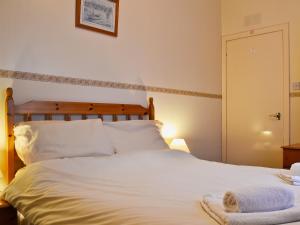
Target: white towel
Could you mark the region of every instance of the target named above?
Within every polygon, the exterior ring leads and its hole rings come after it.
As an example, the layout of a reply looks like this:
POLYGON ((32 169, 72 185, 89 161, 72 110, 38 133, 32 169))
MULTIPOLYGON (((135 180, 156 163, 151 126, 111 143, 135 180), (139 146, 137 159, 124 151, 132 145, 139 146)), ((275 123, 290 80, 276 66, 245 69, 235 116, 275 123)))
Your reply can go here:
POLYGON ((291 175, 295 176, 299 176, 300 178, 300 163, 294 163, 291 167, 290 172, 291 170, 291 175))
POLYGON ((270 212, 250 213, 230 213, 226 212, 223 203, 223 198, 224 194, 219 195, 208 195, 204 196, 201 202, 202 207, 208 214, 210 216, 220 224, 223 225, 274 225, 295 222, 300 220, 300 206, 298 205, 288 209, 284 210, 270 212))
POLYGON ((279 175, 278 173, 278 177, 280 178, 287 183, 292 185, 299 186, 300 186, 300 176, 294 176, 287 174, 280 173, 279 175))
POLYGON ((225 193, 223 200, 224 207, 227 212, 239 212, 243 213, 262 212, 266 212, 286 209, 294 206, 295 198, 293 191, 283 187, 274 186, 272 187, 251 187, 238 189, 234 191, 229 191, 225 193))

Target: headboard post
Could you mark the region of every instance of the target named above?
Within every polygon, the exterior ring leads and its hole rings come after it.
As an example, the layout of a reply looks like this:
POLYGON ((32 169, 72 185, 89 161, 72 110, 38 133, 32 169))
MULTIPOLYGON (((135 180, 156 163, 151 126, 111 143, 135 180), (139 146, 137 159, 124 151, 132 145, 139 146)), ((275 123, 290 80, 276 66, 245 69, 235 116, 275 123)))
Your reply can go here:
POLYGON ((153 101, 153 97, 150 97, 149 100, 149 120, 155 120, 155 110, 153 101))
POLYGON ((7 165, 8 165, 6 178, 6 182, 8 183, 14 178, 15 172, 14 164, 15 158, 14 136, 13 132, 14 124, 14 120, 15 116, 14 111, 14 107, 13 92, 12 88, 7 88, 6 92, 5 107, 6 119, 7 117, 6 124, 7 146, 7 165))

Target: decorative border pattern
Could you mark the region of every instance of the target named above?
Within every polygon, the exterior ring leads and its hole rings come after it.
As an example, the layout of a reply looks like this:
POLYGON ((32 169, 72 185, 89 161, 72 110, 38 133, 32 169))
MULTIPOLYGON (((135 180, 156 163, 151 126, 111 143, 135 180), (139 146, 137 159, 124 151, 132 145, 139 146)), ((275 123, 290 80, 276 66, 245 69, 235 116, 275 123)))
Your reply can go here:
POLYGON ((155 92, 170 94, 190 96, 199 97, 203 97, 217 99, 222 99, 222 95, 216 94, 205 93, 193 91, 184 90, 168 88, 149 86, 134 84, 115 82, 95 80, 77 78, 60 76, 51 75, 35 73, 15 71, 5 70, 0 70, 0 78, 9 78, 14 79, 34 81, 54 83, 75 85, 84 86, 89 86, 107 88, 125 89, 132 90, 144 91, 155 92))
POLYGON ((291 92, 290 95, 290 97, 300 97, 300 92, 291 92))

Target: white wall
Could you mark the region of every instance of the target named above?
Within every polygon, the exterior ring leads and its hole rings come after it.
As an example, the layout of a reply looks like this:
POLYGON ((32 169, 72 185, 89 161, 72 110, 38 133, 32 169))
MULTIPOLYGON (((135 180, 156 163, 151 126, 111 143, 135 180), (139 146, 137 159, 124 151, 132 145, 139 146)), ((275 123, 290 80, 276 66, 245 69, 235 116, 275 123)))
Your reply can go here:
MULTIPOLYGON (((69 0, 1 0, 0 5, 0 69, 7 69, 102 80, 159 86, 197 91, 221 94, 221 33, 220 0, 121 0, 120 5, 119 38, 114 38, 74 27, 75 0, 69 0)), ((81 101, 132 102, 146 104, 146 96, 154 96, 157 110, 157 118, 165 122, 175 124, 178 130, 177 135, 186 139, 194 155, 207 159, 220 160, 221 154, 221 100, 204 98, 111 89, 84 87, 25 81, 13 81, 16 101, 20 103, 32 99, 51 99, 81 101)), ((8 85, 2 84, 5 79, 0 79, 2 89, 8 85)), ((0 126, 4 125, 1 117, 0 126)))
MULTIPOLYGON (((291 83, 300 81, 300 28, 300 15, 299 11, 300 7, 300 0, 222 0, 222 33, 223 35, 236 33, 249 30, 273 25, 277 24, 288 23, 290 24, 290 77, 291 83), (262 19, 257 19, 258 23, 248 26, 245 25, 245 17, 258 15, 262 19)), ((300 142, 300 98, 296 97, 291 99, 291 142, 293 143, 300 142)))
POLYGON ((10 69, 16 69, 34 72, 44 72, 52 74, 68 75, 105 80, 139 83, 185 89, 198 90, 216 93, 220 93, 221 84, 220 77, 220 5, 218 0, 132 0, 120 1, 120 21, 119 38, 115 38, 84 30, 74 27, 74 18, 75 4, 74 0, 22 0, 11 0, 9 1, 1 1, 1 45, 0 66, 10 69))

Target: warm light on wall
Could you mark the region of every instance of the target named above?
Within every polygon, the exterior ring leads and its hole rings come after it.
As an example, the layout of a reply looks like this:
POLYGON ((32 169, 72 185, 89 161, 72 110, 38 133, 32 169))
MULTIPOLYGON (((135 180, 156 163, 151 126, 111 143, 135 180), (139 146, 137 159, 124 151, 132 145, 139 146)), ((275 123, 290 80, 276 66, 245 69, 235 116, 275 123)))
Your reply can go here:
POLYGON ((170 145, 171 150, 172 149, 179 150, 190 153, 190 151, 184 139, 173 139, 170 145))
POLYGON ((177 131, 175 126, 171 124, 164 124, 162 128, 161 129, 161 134, 167 144, 170 145, 170 144, 172 140, 176 135, 177 131))
POLYGON ((272 131, 266 130, 261 132, 263 136, 272 136, 272 131))
POLYGON ((164 124, 161 130, 161 131, 163 138, 167 139, 174 138, 175 136, 177 131, 175 126, 171 124, 164 124))

